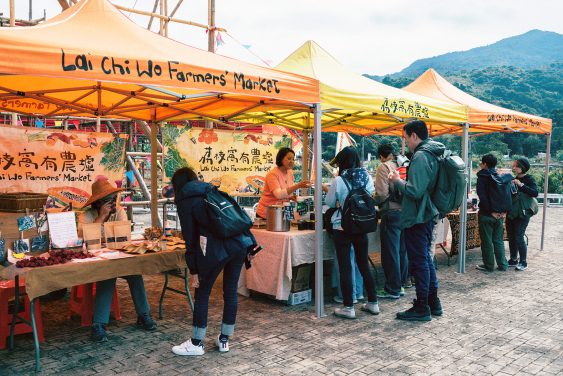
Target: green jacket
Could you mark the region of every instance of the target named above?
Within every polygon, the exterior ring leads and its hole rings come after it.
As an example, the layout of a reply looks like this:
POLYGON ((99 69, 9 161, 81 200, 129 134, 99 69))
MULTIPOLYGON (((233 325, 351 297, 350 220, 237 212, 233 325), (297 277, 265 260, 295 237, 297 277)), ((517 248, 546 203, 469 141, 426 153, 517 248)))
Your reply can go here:
POLYGON ((439 217, 439 213, 431 200, 430 194, 435 186, 438 172, 438 160, 429 154, 429 152, 419 150, 422 148, 428 149, 438 157, 443 155, 445 148, 443 144, 428 139, 423 141, 415 148, 413 157, 408 168, 406 180, 398 180, 396 184, 399 191, 403 194, 402 209, 400 224, 401 230, 412 227, 417 224, 427 223, 431 220, 437 221, 439 217))

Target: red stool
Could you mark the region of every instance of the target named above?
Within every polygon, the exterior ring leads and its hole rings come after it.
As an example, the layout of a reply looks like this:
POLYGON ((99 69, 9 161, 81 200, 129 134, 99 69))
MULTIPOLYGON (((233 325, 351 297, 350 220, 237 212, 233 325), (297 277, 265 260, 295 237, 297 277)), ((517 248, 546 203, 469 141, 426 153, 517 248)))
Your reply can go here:
MULTIPOLYGON (((5 281, 0 282, 0 349, 6 348, 6 344, 10 336, 10 332, 13 315, 8 313, 9 299, 15 296, 15 280, 5 281)), ((34 302, 34 311, 38 341, 43 343, 44 339, 39 299, 34 302)), ((17 322, 15 327, 14 334, 32 333, 33 331, 31 326, 21 322, 17 322)), ((24 296, 25 304, 25 312, 18 314, 23 318, 31 322, 30 302, 28 296, 24 296)), ((25 279, 19 279, 19 294, 25 293, 25 279)))
MULTIPOLYGON (((96 288, 96 283, 89 283, 83 285, 73 286, 71 290, 70 309, 68 318, 70 319, 75 312, 81 315, 81 326, 91 326, 93 322, 94 305, 96 288)), ((117 289, 117 284, 114 288, 110 311, 114 311, 116 320, 120 320, 121 318, 118 298, 117 289)))

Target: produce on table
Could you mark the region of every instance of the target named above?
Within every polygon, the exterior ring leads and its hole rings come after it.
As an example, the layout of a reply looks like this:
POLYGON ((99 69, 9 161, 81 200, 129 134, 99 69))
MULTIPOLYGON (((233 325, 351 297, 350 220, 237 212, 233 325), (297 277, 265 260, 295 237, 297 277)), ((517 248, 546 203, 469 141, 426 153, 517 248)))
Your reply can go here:
POLYGON ((94 255, 87 253, 80 252, 76 254, 74 251, 64 250, 58 251, 49 251, 49 258, 41 257, 32 257, 28 259, 27 258, 16 262, 16 267, 22 268, 27 267, 37 267, 54 265, 59 264, 64 264, 74 259, 83 259, 95 257, 94 255))
POLYGON ((154 227, 149 227, 151 228, 146 228, 144 234, 143 233, 144 238, 148 240, 152 240, 160 238, 163 234, 164 232, 162 228, 154 227))

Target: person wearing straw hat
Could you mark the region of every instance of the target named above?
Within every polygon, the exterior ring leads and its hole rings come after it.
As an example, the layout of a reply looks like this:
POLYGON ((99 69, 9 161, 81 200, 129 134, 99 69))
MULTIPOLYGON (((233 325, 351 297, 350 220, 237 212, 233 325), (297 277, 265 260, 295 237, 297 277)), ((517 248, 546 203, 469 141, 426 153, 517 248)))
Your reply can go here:
MULTIPOLYGON (((117 206, 117 195, 126 188, 115 188, 106 180, 98 180, 92 184, 92 194, 90 198, 83 207, 91 206, 79 217, 79 233, 81 233, 84 224, 93 223, 101 223, 127 220, 127 216, 123 208, 117 206)), ((117 277, 106 280, 97 282, 92 329, 93 340, 96 342, 107 342, 107 337, 105 326, 109 320, 111 303, 114 289, 117 277)), ((141 327, 145 330, 150 331, 155 330, 157 326, 155 322, 150 318, 149 312, 150 308, 145 290, 143 278, 140 274, 121 277, 127 280, 137 315, 137 326, 141 327)), ((105 237, 102 225, 102 237, 105 237)))

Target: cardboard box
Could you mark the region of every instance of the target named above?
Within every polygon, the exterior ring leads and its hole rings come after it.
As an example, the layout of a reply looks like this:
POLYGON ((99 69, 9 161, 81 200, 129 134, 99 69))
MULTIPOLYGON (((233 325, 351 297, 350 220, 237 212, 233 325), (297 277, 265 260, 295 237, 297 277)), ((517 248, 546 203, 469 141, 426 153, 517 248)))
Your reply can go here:
POLYGON ((297 292, 291 292, 289 296, 289 298, 287 302, 288 305, 296 305, 306 303, 311 301, 312 294, 312 290, 308 288, 308 290, 297 292))
POLYGON ((312 269, 313 264, 304 264, 292 268, 292 275, 291 292, 297 292, 309 289, 310 287, 309 282, 310 276, 312 269))

